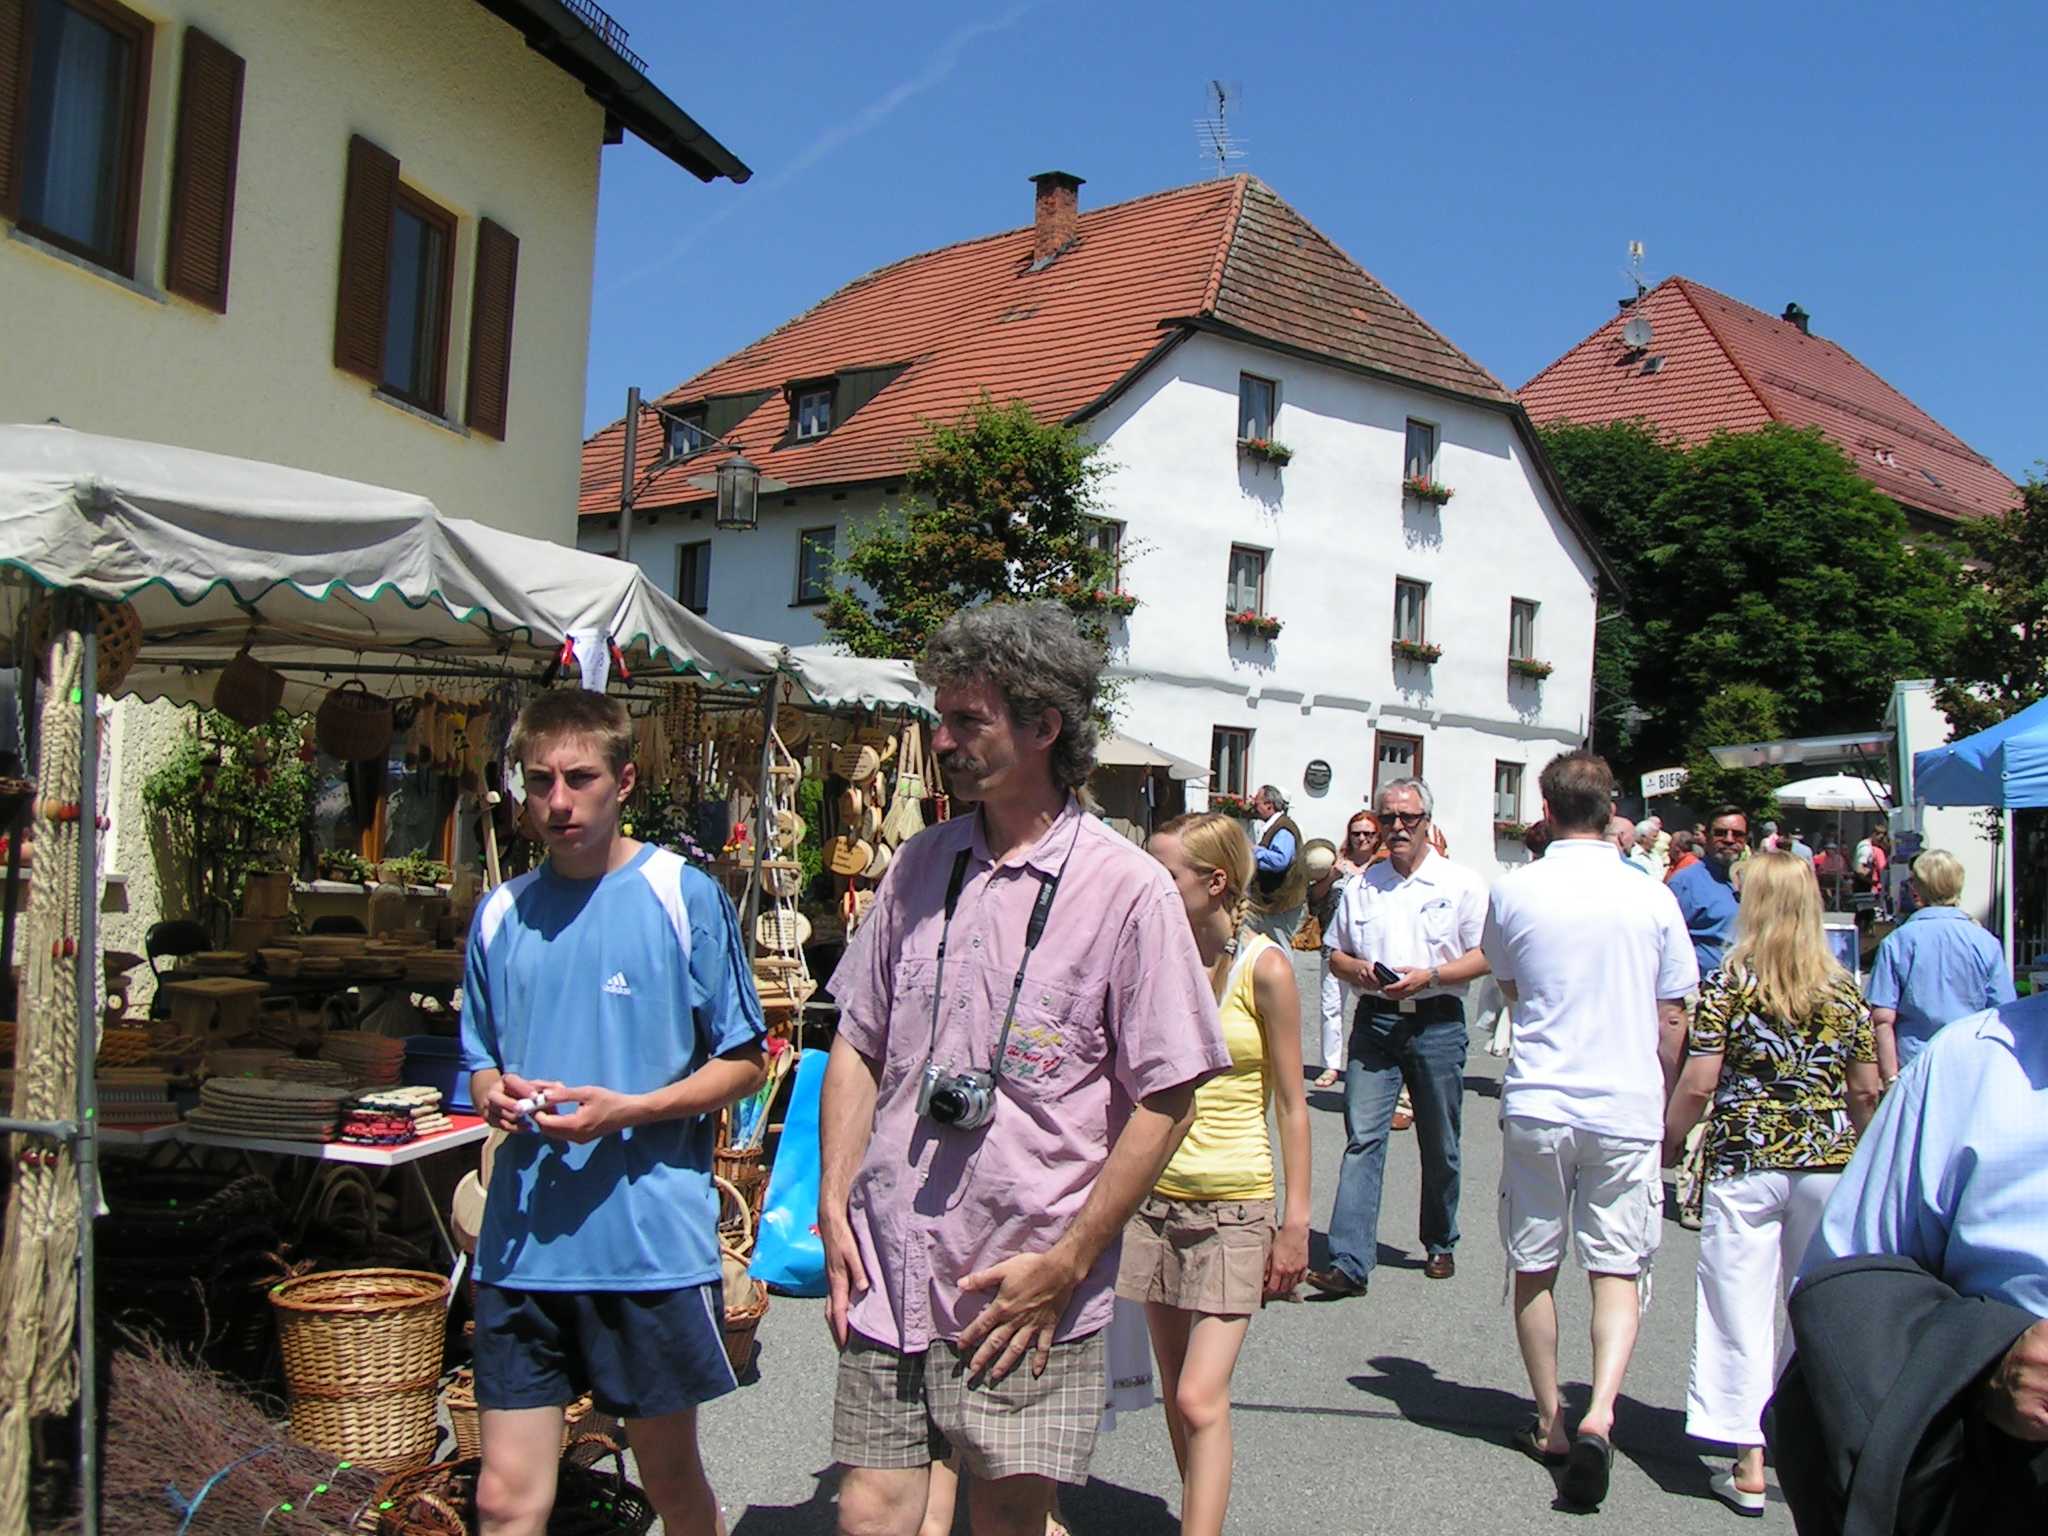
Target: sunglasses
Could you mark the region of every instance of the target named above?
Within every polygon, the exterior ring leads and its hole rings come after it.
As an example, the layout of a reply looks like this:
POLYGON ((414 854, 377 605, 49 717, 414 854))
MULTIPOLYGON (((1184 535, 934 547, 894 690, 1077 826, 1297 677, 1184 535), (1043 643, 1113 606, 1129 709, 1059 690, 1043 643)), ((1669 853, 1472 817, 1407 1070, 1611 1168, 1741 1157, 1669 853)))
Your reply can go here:
POLYGON ((1428 812, 1381 812, 1381 818, 1383 827, 1389 824, 1397 823, 1405 828, 1413 829, 1419 826, 1428 819, 1428 812))

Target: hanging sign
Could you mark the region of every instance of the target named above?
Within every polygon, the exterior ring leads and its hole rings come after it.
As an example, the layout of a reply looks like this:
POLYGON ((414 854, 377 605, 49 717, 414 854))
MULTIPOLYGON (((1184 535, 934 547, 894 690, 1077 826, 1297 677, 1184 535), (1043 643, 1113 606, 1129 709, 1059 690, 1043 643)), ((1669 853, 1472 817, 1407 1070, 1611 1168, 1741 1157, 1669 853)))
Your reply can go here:
POLYGON ((1309 762, 1305 768, 1303 782, 1307 791, 1313 794, 1321 794, 1327 791, 1332 780, 1332 768, 1326 760, 1317 759, 1309 762))
POLYGON ((1645 799, 1676 794, 1687 781, 1688 771, 1682 767, 1674 767, 1645 773, 1641 779, 1641 793, 1645 799))

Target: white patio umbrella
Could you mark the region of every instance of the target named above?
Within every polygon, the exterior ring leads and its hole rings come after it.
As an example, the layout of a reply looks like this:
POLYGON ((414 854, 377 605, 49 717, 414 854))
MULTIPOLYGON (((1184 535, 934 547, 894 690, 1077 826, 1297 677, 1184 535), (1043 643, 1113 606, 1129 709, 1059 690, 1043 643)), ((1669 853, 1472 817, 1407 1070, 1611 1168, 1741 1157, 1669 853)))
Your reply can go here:
POLYGON ((1818 811, 1882 813, 1888 808, 1880 793, 1885 787, 1855 775, 1837 774, 1798 780, 1782 786, 1774 792, 1774 798, 1785 808, 1818 811))

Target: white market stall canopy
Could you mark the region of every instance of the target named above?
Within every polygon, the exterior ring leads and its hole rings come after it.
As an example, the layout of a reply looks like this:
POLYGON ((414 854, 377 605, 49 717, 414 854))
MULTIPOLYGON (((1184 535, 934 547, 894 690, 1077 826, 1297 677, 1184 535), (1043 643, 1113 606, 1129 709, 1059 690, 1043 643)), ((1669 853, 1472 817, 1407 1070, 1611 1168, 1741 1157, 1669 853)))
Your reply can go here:
MULTIPOLYGON (((449 517, 416 495, 275 465, 186 449, 31 425, 0 427, 0 562, 38 585, 131 602, 143 623, 144 649, 122 692, 183 702, 208 703, 216 669, 246 643, 287 676, 286 707, 308 710, 354 662, 494 665, 530 673, 555 659, 565 637, 578 636, 578 650, 615 641, 634 674, 697 676, 712 685, 757 689, 783 670, 781 648, 724 634, 658 590, 631 564, 449 517)), ((0 621, 13 633, 25 595, 20 583, 0 585, 0 621)))
POLYGON ((1108 767, 1163 768, 1173 780, 1199 784, 1207 779, 1208 769, 1146 742, 1117 733, 1110 733, 1103 736, 1097 754, 1097 766, 1108 767))
POLYGON ((1790 782, 1774 791, 1774 797, 1782 807, 1812 811, 1881 813, 1887 808, 1879 793, 1883 787, 1859 777, 1844 774, 1823 776, 1790 782))

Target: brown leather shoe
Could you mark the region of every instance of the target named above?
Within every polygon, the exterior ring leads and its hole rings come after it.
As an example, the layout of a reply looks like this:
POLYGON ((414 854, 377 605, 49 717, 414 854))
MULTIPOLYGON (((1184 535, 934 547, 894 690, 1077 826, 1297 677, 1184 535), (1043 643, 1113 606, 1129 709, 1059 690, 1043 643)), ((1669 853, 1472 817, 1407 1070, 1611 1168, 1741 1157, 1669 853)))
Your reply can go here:
POLYGON ((1449 1252, 1434 1253, 1428 1257, 1423 1269, 1424 1277, 1431 1280, 1444 1280, 1454 1277, 1456 1269, 1454 1256, 1449 1252))
POLYGON ((1335 1265, 1320 1269, 1309 1269, 1304 1277, 1309 1285, 1322 1294, 1339 1297, 1364 1296, 1367 1292, 1367 1283, 1353 1278, 1335 1265))

